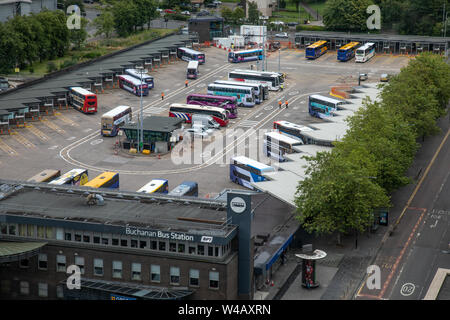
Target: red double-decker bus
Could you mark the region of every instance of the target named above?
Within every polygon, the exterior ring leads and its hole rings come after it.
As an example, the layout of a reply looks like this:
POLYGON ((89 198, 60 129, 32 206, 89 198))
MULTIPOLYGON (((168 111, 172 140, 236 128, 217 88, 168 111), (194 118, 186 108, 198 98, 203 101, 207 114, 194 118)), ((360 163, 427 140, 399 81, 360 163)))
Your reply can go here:
POLYGON ((83 88, 79 87, 71 87, 69 90, 69 104, 78 110, 84 113, 97 113, 97 95, 83 88))

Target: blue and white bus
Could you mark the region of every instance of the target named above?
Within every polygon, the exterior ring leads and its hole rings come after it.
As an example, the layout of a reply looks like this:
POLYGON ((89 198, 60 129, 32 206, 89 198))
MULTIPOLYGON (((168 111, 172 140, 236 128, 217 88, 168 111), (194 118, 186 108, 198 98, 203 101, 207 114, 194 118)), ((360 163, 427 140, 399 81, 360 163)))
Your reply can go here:
POLYGON ((131 76, 136 79, 141 80, 141 76, 142 77, 142 81, 146 83, 150 89, 154 88, 154 77, 149 75, 146 73, 142 73, 142 76, 138 69, 126 69, 125 72, 126 74, 131 76))
MULTIPOLYGON (((234 81, 240 81, 248 83, 260 83, 267 86, 267 90, 274 91, 279 91, 281 82, 280 83, 281 76, 277 73, 256 71, 250 70, 236 69, 228 73, 228 79, 234 81)), ((268 96, 268 91, 264 94, 268 96)))
POLYGON ((249 50, 238 51, 230 52, 228 54, 228 61, 234 63, 244 62, 256 60, 262 60, 263 58, 263 49, 251 49, 249 50))
POLYGON ((309 132, 315 130, 309 127, 300 125, 286 121, 280 120, 278 121, 274 121, 273 126, 273 128, 279 132, 279 133, 287 136, 291 138, 297 139, 302 142, 303 145, 305 143, 304 138, 303 132, 309 132))
POLYGON ((357 49, 356 51, 355 58, 355 62, 363 62, 363 63, 371 59, 375 54, 375 43, 367 43, 357 49))
POLYGON ((309 46, 305 49, 305 57, 308 59, 315 59, 326 53, 328 49, 326 40, 322 40, 314 43, 309 46))
POLYGON ((271 132, 267 132, 264 136, 263 149, 264 154, 269 157, 274 158, 281 162, 286 161, 285 154, 290 154, 295 152, 293 148, 295 146, 304 144, 299 139, 295 139, 287 136, 275 131, 271 132))
POLYGON ((261 175, 264 173, 274 172, 276 170, 272 167, 264 164, 244 156, 236 156, 231 158, 230 169, 230 177, 231 181, 238 184, 250 189, 255 190, 251 183, 256 182, 266 181, 267 179, 261 175))
POLYGON ((119 78, 119 87, 130 92, 136 95, 137 96, 141 96, 141 91, 142 89, 142 94, 143 96, 147 96, 149 92, 149 89, 147 84, 131 76, 127 75, 120 75, 119 78))
POLYGON ((337 54, 337 60, 345 62, 353 58, 357 49, 358 48, 360 43, 358 42, 351 42, 339 48, 337 54))
POLYGON ((140 193, 168 193, 168 180, 164 179, 154 179, 142 187, 136 192, 140 193))
POLYGON ((208 94, 211 95, 229 96, 233 96, 237 98, 237 105, 241 107, 251 107, 255 106, 255 102, 254 91, 251 87, 235 86, 219 84, 212 83, 208 85, 208 94))
POLYGON ((238 81, 217 80, 213 82, 216 84, 221 84, 237 86, 249 87, 253 88, 255 95, 255 104, 259 104, 264 100, 264 96, 263 92, 264 90, 262 85, 257 83, 247 83, 239 81, 238 81))
POLYGON ((319 95, 310 95, 309 98, 308 109, 309 107, 309 115, 320 118, 325 118, 333 116, 333 112, 337 110, 339 105, 344 104, 344 102, 340 100, 335 99, 319 95))
POLYGON ((203 64, 206 62, 206 58, 204 53, 191 49, 185 47, 181 47, 177 49, 177 57, 185 61, 197 61, 201 64, 203 64))
POLYGON ((169 195, 176 196, 191 196, 198 197, 198 186, 197 182, 189 181, 184 181, 179 185, 167 194, 169 195))

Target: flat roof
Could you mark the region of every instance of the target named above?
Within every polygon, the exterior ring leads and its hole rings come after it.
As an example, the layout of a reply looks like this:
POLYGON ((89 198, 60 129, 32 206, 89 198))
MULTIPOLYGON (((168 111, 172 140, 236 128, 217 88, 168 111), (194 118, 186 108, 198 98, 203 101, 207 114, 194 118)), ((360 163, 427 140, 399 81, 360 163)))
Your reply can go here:
MULTIPOLYGON (((150 116, 143 119, 143 128, 144 130, 160 132, 171 132, 179 128, 179 126, 183 121, 183 119, 172 117, 150 116)), ((137 129, 137 123, 128 123, 123 126, 123 129, 137 129)))
POLYGON ((269 180, 260 182, 252 183, 250 184, 259 190, 267 193, 278 199, 283 201, 288 204, 295 207, 294 201, 297 190, 298 182, 304 179, 293 172, 287 171, 280 171, 270 174, 264 174, 274 180, 269 180))

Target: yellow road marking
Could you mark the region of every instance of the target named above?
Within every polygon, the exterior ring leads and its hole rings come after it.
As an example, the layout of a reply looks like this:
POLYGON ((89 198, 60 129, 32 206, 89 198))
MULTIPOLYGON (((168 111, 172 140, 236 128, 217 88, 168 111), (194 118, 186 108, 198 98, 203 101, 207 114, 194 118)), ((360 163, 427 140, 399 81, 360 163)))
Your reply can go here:
POLYGON ((1 139, 0 140, 0 149, 1 149, 9 155, 14 156, 18 155, 18 153, 12 148, 8 145, 1 139))
POLYGON ((62 129, 51 121, 46 119, 43 119, 42 121, 45 125, 61 134, 65 133, 65 130, 62 129))
POLYGON ((63 121, 73 126, 80 126, 77 123, 68 118, 61 114, 56 114, 58 117, 59 118, 63 121))
POLYGON ((30 148, 36 148, 36 146, 27 139, 21 134, 17 132, 14 132, 14 134, 12 136, 15 140, 24 145, 25 147, 30 148))
POLYGON ((31 124, 28 128, 30 132, 37 136, 40 140, 44 141, 48 141, 49 139, 49 137, 41 131, 32 125, 31 124))

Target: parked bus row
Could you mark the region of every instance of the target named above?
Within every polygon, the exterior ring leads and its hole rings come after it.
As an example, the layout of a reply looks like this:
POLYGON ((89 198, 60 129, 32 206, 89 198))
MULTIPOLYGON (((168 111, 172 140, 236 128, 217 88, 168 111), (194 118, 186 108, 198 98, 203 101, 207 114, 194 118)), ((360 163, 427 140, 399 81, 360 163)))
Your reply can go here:
MULTIPOLYGON (((363 63, 370 60, 375 54, 375 43, 368 43, 362 44, 359 42, 350 42, 340 47, 337 51, 337 60, 345 62, 355 58, 355 62, 361 62, 363 63)), ((317 59, 328 51, 328 42, 325 40, 320 40, 306 47, 305 52, 305 57, 308 59, 317 59)))
MULTIPOLYGON (((115 172, 104 172, 89 181, 88 180, 88 171, 85 169, 73 169, 62 175, 61 174, 60 170, 46 169, 27 180, 28 182, 39 183, 47 183, 53 185, 69 185, 89 187, 96 189, 102 188, 119 189, 119 173, 115 172)), ((198 196, 198 183, 191 181, 185 181, 169 192, 168 180, 164 179, 153 179, 136 192, 143 193, 168 193, 168 195, 179 196, 198 196)))

